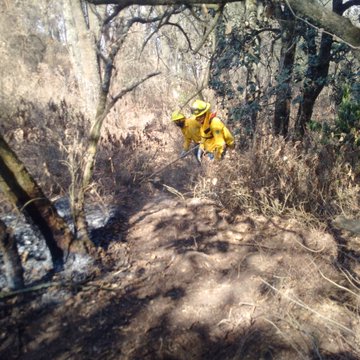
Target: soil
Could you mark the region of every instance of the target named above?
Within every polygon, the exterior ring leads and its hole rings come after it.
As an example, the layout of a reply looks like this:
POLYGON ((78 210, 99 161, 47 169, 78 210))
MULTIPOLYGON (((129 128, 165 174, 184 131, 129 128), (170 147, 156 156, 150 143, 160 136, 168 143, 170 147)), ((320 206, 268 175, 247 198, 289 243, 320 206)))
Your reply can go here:
POLYGON ((295 220, 276 218, 269 219, 255 214, 239 215, 231 214, 214 202, 197 198, 186 198, 166 187, 148 185, 129 196, 127 203, 120 206, 106 224, 94 231, 93 236, 98 247, 99 259, 88 265, 86 271, 80 270, 81 258, 71 260, 78 271, 67 277, 62 273, 51 274, 29 287, 31 291, 0 299, 0 359, 222 359, 360 359, 359 274, 360 246, 356 238, 351 238, 333 228, 310 229, 295 220), (33 288, 41 283, 43 287, 33 288))

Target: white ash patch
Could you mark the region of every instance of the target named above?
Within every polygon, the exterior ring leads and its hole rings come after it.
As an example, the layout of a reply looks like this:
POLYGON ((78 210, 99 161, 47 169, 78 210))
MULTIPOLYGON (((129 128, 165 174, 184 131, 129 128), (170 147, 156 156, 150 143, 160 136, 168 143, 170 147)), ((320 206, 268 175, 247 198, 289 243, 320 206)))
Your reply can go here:
MULTIPOLYGON (((33 281, 38 281, 45 277, 53 268, 51 256, 44 239, 40 232, 34 227, 27 222, 22 214, 9 213, 2 217, 3 220, 8 227, 14 230, 18 248, 24 270, 24 276, 25 284, 30 285, 33 281)), ((87 256, 70 254, 65 260, 64 270, 61 274, 68 280, 80 282, 88 276, 88 272, 93 260, 87 256)), ((106 225, 116 211, 115 207, 106 209, 104 206, 94 205, 86 206, 86 214, 89 230, 100 229, 106 225)), ((70 206, 69 198, 60 198, 54 203, 59 215, 65 219, 72 231, 74 229, 70 206)), ((4 270, 4 266, 1 251, 0 254, 0 289, 6 288, 6 280, 4 270)))

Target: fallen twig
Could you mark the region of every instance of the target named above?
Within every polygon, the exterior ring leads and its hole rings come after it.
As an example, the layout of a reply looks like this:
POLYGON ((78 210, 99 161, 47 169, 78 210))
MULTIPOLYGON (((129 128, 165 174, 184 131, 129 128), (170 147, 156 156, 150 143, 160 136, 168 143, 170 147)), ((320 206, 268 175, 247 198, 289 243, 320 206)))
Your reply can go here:
POLYGON ((67 282, 50 282, 36 285, 29 287, 25 287, 25 288, 12 291, 6 291, 0 292, 0 300, 3 299, 14 297, 21 294, 29 293, 38 291, 44 289, 57 286, 66 287, 77 287, 81 288, 85 290, 92 288, 97 288, 102 290, 113 291, 118 291, 118 288, 113 288, 105 286, 101 284, 92 283, 86 282, 81 283, 67 282))
POLYGON ((16 290, 7 292, 6 291, 2 292, 0 292, 0 299, 3 299, 12 297, 25 293, 33 292, 37 291, 54 286, 62 285, 62 283, 58 282, 48 282, 50 283, 45 283, 36 285, 34 286, 28 287, 21 289, 16 290))
POLYGON ((345 287, 338 284, 334 281, 328 278, 323 274, 319 268, 315 263, 316 262, 312 261, 313 265, 315 266, 317 270, 323 278, 335 286, 343 290, 348 292, 353 295, 357 298, 360 299, 360 298, 359 294, 357 294, 351 290, 345 287))
POLYGON ((283 297, 290 301, 307 310, 315 314, 322 319, 327 321, 340 328, 354 335, 355 335, 354 331, 353 331, 347 327, 335 321, 328 317, 323 315, 317 311, 313 309, 304 303, 299 299, 294 299, 280 291, 280 290, 273 286, 262 278, 260 278, 261 281, 273 290, 280 294, 283 297))

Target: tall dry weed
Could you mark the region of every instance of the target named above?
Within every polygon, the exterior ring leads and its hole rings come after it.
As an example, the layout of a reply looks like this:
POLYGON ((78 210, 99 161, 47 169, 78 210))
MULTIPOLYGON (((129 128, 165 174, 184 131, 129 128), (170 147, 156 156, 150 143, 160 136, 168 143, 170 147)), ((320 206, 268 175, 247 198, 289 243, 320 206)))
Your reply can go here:
POLYGON ((305 148, 302 143, 288 141, 270 134, 263 134, 254 140, 253 146, 245 152, 235 152, 221 162, 208 164, 206 168, 206 176, 199 181, 193 190, 197 196, 205 196, 217 199, 226 207, 234 211, 252 211, 262 213, 269 216, 290 214, 294 213, 303 214, 304 218, 311 216, 321 219, 340 213, 351 215, 359 214, 359 186, 356 182, 356 176, 354 170, 332 146, 321 146, 315 143, 305 148))

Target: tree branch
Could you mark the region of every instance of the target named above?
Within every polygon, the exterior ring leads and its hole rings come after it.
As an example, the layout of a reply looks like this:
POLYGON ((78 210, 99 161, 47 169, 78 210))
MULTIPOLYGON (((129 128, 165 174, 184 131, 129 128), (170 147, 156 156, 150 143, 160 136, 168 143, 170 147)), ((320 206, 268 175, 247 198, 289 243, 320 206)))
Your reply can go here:
POLYGON ((113 97, 111 101, 108 105, 106 111, 107 114, 116 103, 119 99, 121 99, 124 95, 133 90, 141 84, 150 78, 156 76, 160 74, 162 72, 155 72, 150 74, 149 74, 143 78, 131 84, 127 87, 126 88, 121 90, 117 95, 113 97))
POLYGON ((169 22, 163 25, 168 25, 177 27, 183 34, 186 39, 187 42, 190 50, 193 51, 190 40, 188 36, 184 30, 179 24, 169 22))
POLYGON ((214 29, 219 20, 220 17, 223 13, 224 5, 222 5, 216 13, 216 15, 213 22, 210 26, 203 38, 194 51, 194 54, 197 54, 198 52, 204 44, 207 39, 211 33, 214 29))
POLYGON ((330 11, 325 8, 312 3, 310 1, 284 0, 295 17, 314 27, 322 27, 327 34, 337 36, 342 41, 354 49, 360 49, 360 28, 353 26, 349 19, 330 11), (297 14, 300 14, 312 20, 312 24, 297 14))
MULTIPOLYGON (((325 8, 318 4, 314 3, 310 0, 272 0, 275 2, 284 4, 285 3, 289 6, 297 17, 305 21, 302 17, 306 17, 311 19, 311 25, 320 27, 330 34, 336 36, 353 48, 360 49, 360 29, 351 24, 350 20, 337 14, 336 13, 325 8)), ((175 5, 184 5, 188 6, 204 4, 216 4, 223 5, 227 3, 239 2, 245 0, 204 0, 206 1, 199 0, 86 0, 90 3, 97 5, 109 4, 118 5, 123 9, 132 5, 144 6, 175 5)), ((357 0, 352 0, 351 5, 357 4, 357 0)))
POLYGON ((105 20, 103 24, 104 25, 106 25, 112 21, 124 8, 122 5, 117 5, 119 6, 116 6, 114 10, 105 20))
MULTIPOLYGON (((142 47, 140 51, 140 55, 141 55, 147 44, 150 40, 154 34, 155 34, 159 31, 162 26, 166 25, 170 25, 171 23, 169 21, 172 15, 181 13, 184 10, 180 8, 174 8, 173 10, 164 12, 164 13, 161 18, 157 27, 148 37, 144 42, 142 47)), ((185 36, 189 43, 189 40, 187 36, 179 25, 175 24, 171 24, 173 25, 179 27, 182 32, 183 32, 185 36)))

